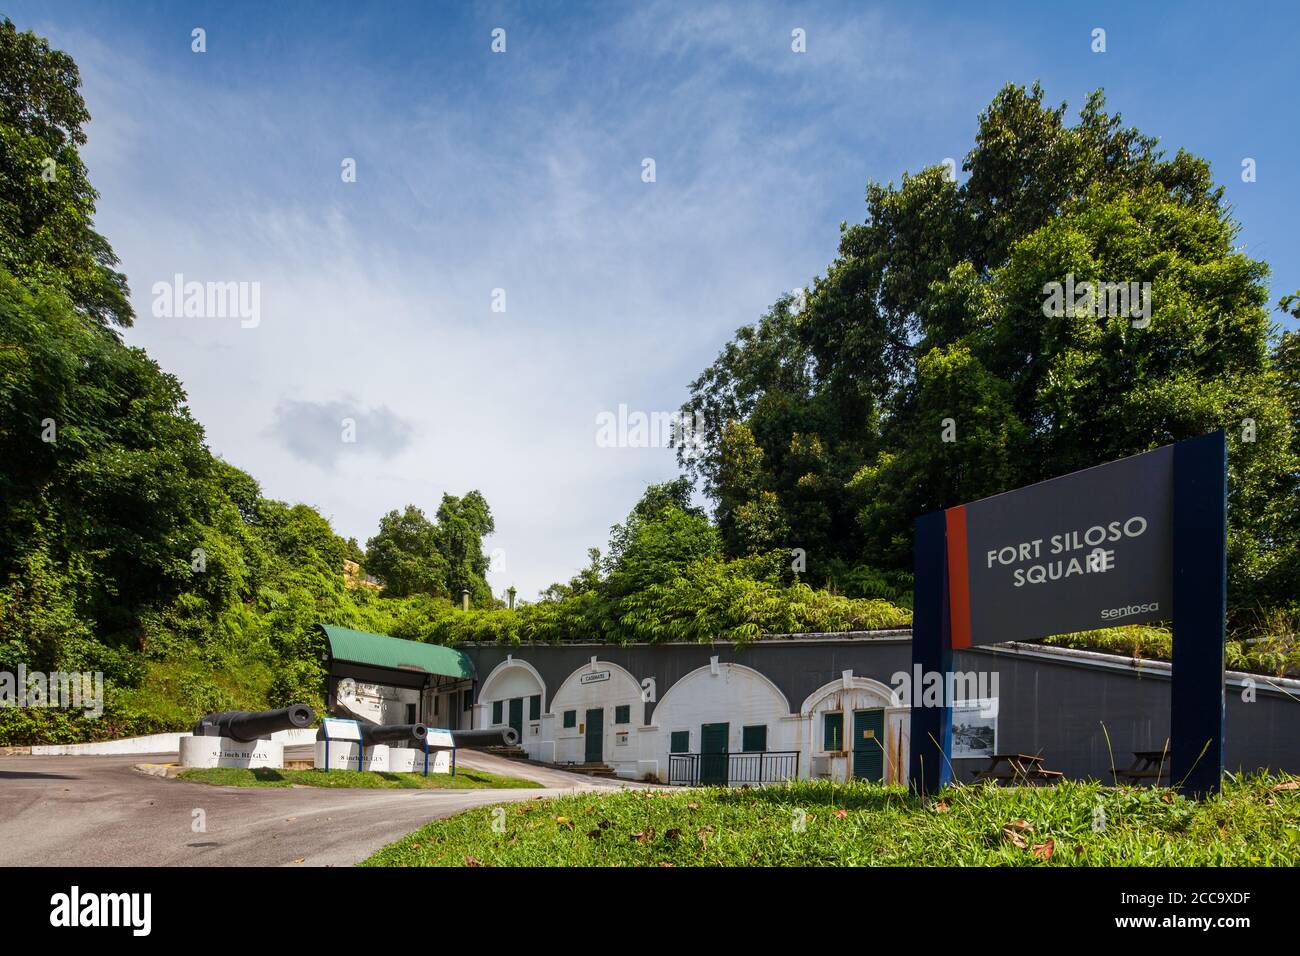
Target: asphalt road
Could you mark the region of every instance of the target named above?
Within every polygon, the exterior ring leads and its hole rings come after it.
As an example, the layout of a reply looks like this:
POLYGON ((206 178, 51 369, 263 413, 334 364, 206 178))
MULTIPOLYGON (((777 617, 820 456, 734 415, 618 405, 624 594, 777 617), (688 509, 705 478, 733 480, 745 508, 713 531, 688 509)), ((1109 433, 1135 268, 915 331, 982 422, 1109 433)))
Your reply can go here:
POLYGON ((136 764, 175 762, 175 754, 122 756, 0 757, 0 865, 155 866, 208 866, 351 865, 431 820, 476 807, 623 785, 462 751, 458 764, 539 780, 539 789, 485 790, 338 790, 304 787, 278 789, 221 787, 147 775, 133 769, 136 764), (194 830, 200 809, 207 832, 194 830))

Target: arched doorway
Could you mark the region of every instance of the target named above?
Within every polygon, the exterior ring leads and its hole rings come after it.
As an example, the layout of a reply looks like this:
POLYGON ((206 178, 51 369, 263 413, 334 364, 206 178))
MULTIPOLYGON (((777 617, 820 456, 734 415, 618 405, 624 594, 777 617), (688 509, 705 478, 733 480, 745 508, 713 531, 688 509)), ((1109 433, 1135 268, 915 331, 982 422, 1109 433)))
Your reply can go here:
POLYGON ((532 759, 540 759, 541 743, 541 718, 547 704, 545 683, 537 671, 530 663, 511 657, 496 666, 484 681, 478 696, 479 726, 486 727, 511 726, 518 732, 520 745, 532 759))

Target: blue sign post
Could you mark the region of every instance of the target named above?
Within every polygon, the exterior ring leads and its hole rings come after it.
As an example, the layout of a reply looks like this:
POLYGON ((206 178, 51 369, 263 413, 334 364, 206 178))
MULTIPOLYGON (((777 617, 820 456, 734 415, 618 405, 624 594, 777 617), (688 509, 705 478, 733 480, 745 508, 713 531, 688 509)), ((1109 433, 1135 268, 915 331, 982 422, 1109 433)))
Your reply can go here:
MULTIPOLYGON (((933 512, 917 519, 914 561, 914 590, 912 635, 913 673, 919 664, 923 673, 948 673, 952 671, 952 657, 949 625, 945 521, 944 512, 933 512)), ((913 788, 927 794, 935 793, 951 781, 951 740, 952 718, 951 707, 918 707, 912 704, 910 730, 911 735, 909 777, 913 788)))
POLYGON ((1226 530, 1227 502, 1227 466, 1226 435, 1221 431, 1175 444, 1173 552, 1174 557, 1171 719, 1171 781, 1186 792, 1197 797, 1219 792, 1222 772, 1225 717, 1224 667, 1227 601, 1226 530))
POLYGON ((946 690, 938 706, 911 701, 910 780, 915 791, 931 795, 951 780, 951 698, 952 650, 1011 640, 1030 640, 1052 634, 1172 618, 1174 627, 1171 708, 1171 779, 1175 785, 1196 796, 1218 792, 1222 770, 1224 711, 1223 667, 1226 632, 1226 435, 1221 431, 919 518, 916 523, 912 672, 938 676, 946 690))

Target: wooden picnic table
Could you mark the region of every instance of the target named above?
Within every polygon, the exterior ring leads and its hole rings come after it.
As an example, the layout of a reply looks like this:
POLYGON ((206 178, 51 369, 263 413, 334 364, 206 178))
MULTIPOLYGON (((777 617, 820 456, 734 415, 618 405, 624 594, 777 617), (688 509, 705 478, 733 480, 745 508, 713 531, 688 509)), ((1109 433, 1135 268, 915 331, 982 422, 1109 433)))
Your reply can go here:
POLYGON ((991 754, 989 766, 974 772, 975 782, 992 781, 1000 783, 1024 783, 1038 785, 1058 782, 1064 777, 1061 772, 1045 770, 1042 766, 1043 760, 1041 756, 1016 753, 991 754))
POLYGON ((1131 783, 1137 783, 1144 780, 1152 780, 1158 784, 1161 778, 1167 776, 1169 772, 1169 753, 1167 749, 1150 751, 1133 751, 1134 759, 1128 768, 1117 772, 1117 776, 1131 783))

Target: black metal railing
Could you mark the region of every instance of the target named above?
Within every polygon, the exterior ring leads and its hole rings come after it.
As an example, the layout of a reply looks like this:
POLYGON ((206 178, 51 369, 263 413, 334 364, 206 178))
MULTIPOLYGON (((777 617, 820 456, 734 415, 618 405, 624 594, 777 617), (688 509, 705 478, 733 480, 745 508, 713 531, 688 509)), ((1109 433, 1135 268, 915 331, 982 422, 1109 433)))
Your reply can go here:
POLYGON ((669 784, 682 786, 712 785, 733 786, 781 782, 798 777, 799 751, 754 751, 752 752, 695 754, 689 753, 669 754, 669 784))

